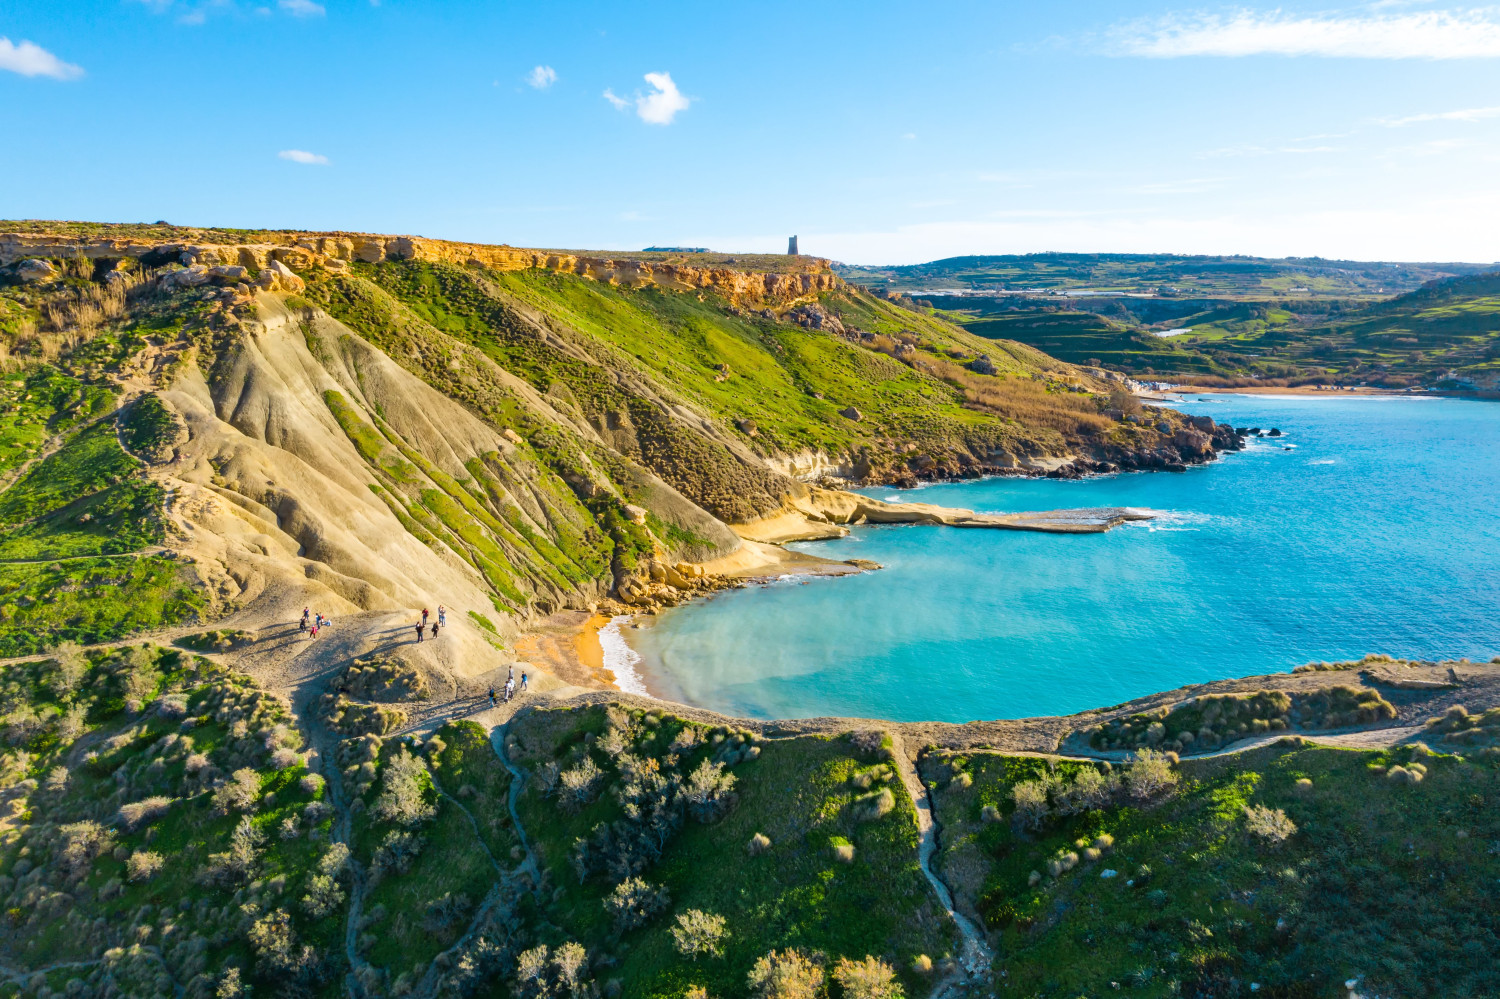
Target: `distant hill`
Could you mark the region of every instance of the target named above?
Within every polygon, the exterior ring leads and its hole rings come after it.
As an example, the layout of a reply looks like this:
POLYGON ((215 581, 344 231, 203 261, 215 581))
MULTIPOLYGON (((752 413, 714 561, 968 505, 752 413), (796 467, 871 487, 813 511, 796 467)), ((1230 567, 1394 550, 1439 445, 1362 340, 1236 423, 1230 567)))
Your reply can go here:
POLYGON ((1084 291, 1160 295, 1165 297, 1198 296, 1241 298, 1374 298, 1414 291, 1429 281, 1493 269, 1493 265, 1461 263, 1400 263, 1299 258, 1153 254, 1039 253, 1022 255, 957 256, 921 264, 894 266, 835 265, 835 271, 848 281, 923 297, 927 294, 960 291, 985 294, 1008 292, 1062 293, 1084 291))

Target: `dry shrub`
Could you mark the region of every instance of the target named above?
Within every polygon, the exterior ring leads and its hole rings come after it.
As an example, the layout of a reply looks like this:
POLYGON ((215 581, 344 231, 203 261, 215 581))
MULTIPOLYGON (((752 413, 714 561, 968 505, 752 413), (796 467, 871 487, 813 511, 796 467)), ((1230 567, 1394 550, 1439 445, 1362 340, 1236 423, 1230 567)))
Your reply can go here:
POLYGON ((143 825, 149 824, 167 813, 172 803, 172 799, 162 796, 153 796, 139 801, 122 805, 118 812, 118 819, 127 831, 133 831, 143 825))
POLYGON ((1024 781, 1016 784, 1012 789, 1011 796, 1015 806, 1012 818, 1013 823, 1018 830, 1035 830, 1041 828, 1050 813, 1050 807, 1048 799, 1048 784, 1044 781, 1024 781))
POLYGON ((1244 808, 1247 832, 1272 846, 1279 846, 1297 832, 1297 825, 1280 809, 1272 809, 1259 805, 1252 805, 1244 808))
POLYGON ((815 956, 809 956, 796 949, 789 949, 782 952, 772 951, 757 960, 747 977, 752 995, 759 999, 815 999, 824 983, 824 969, 815 956))
POLYGON ((376 800, 373 811, 377 819, 409 827, 432 818, 436 813, 436 808, 426 800, 427 769, 423 759, 413 756, 403 745, 387 763, 382 772, 382 792, 376 800))
POLYGON ((847 864, 853 862, 856 852, 855 847, 850 841, 843 837, 833 837, 830 841, 830 848, 833 858, 838 861, 847 864))
POLYGON ((849 734, 849 740, 855 752, 861 756, 884 759, 889 758, 888 747, 891 741, 889 736, 884 731, 871 729, 855 731, 849 734))
POLYGON ((721 957, 721 942, 727 934, 725 917, 695 909, 690 909, 676 916, 676 922, 670 931, 677 951, 692 961, 704 956, 721 957))
POLYGON ((241 768, 233 773, 228 781, 218 787, 214 792, 211 800, 216 813, 223 815, 235 811, 251 811, 259 797, 260 779, 255 770, 248 768, 241 768))
POLYGON ((759 855, 769 850, 772 844, 770 839, 762 833, 756 833, 752 837, 747 845, 747 851, 753 856, 759 855))
POLYGON ((604 908, 613 916, 616 932, 623 933, 644 925, 670 905, 670 896, 664 888, 649 883, 638 877, 630 877, 620 883, 603 901, 604 908))
POLYGON ((892 967, 884 961, 872 956, 867 956, 863 960, 857 961, 840 957, 833 972, 833 978, 842 988, 845 999, 904 999, 904 993, 892 967))
POLYGON ((321 919, 338 910, 344 902, 345 894, 342 888, 332 876, 320 873, 309 875, 307 883, 307 890, 300 902, 303 908, 313 919, 321 919))
POLYGON ((1173 754, 1163 754, 1147 748, 1137 753, 1126 773, 1125 780, 1132 797, 1140 801, 1149 801, 1166 796, 1174 790, 1179 780, 1179 774, 1172 769, 1173 754))
POLYGON ((919 954, 914 958, 911 966, 913 971, 918 974, 926 975, 931 974, 933 967, 933 963, 930 957, 925 954, 919 954))
POLYGON ((161 870, 164 864, 164 858, 158 853, 147 850, 133 852, 128 859, 126 867, 128 881, 137 882, 149 880, 161 870))
POLYGON ((604 778, 604 774, 590 756, 585 755, 575 767, 561 773, 558 778, 559 796, 564 808, 571 811, 576 811, 593 801, 604 778))
POLYGON ((879 820, 894 810, 896 801, 890 788, 882 788, 877 791, 870 792, 855 799, 851 807, 851 814, 857 822, 864 822, 879 820))
POLYGON ((1386 778, 1399 783, 1414 784, 1419 783, 1425 778, 1426 770, 1421 764, 1414 763, 1409 766, 1396 765, 1391 767, 1386 773, 1386 778))

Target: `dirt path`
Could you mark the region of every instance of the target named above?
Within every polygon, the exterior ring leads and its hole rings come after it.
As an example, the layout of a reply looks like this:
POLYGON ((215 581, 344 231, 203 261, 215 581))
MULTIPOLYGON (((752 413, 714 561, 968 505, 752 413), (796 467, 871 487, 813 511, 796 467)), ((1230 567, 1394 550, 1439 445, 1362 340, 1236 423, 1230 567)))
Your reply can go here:
POLYGON ((923 782, 899 735, 894 733, 892 758, 904 785, 914 804, 919 835, 919 865, 938 899, 957 927, 963 939, 959 960, 960 968, 936 984, 932 993, 933 999, 940 999, 972 980, 987 973, 993 962, 994 956, 981 930, 955 907, 951 891, 934 870, 933 861, 939 850, 940 827, 934 818, 930 791, 923 782))

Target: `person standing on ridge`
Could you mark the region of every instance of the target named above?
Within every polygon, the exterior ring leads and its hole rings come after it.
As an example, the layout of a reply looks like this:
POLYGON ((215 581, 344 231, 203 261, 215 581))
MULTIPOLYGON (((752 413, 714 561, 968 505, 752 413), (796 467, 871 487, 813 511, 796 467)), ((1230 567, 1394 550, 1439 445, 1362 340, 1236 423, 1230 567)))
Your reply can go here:
POLYGON ((523 672, 521 676, 521 684, 520 688, 522 692, 526 692, 528 685, 528 673, 523 672))
POLYGON ((418 623, 415 627, 417 641, 420 643, 424 640, 425 629, 421 623, 418 623))
POLYGON ((439 632, 439 626, 438 622, 434 621, 431 626, 431 637, 436 638, 439 632))
POLYGON ((438 620, 439 625, 446 627, 446 611, 444 605, 440 605, 437 612, 438 620))
POLYGON ((428 609, 425 606, 422 610, 422 623, 425 628, 428 621, 429 615, 428 609))
POLYGON ((492 685, 488 691, 488 697, 492 709, 497 706, 496 693, 492 685))

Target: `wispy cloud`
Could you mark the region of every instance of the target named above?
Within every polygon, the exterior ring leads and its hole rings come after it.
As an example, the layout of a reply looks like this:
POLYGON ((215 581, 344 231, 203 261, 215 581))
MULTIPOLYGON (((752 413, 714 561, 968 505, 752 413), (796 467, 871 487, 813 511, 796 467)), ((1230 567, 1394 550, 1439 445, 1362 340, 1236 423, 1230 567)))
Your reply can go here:
POLYGON ((59 80, 77 79, 85 73, 80 66, 64 62, 52 53, 30 41, 24 40, 16 44, 6 37, 0 37, 0 70, 12 72, 29 77, 44 76, 59 80))
POLYGON ((1378 123, 1387 127, 1402 127, 1423 122, 1444 121, 1474 122, 1500 116, 1500 107, 1485 107, 1412 115, 1396 118, 1380 119, 1378 123))
POLYGON ((558 75, 552 67, 545 65, 538 65, 525 77, 527 84, 536 89, 546 89, 556 82, 558 75))
POLYGON ((1161 19, 1137 21, 1117 26, 1108 33, 1107 52, 1120 55, 1159 58, 1202 56, 1235 57, 1266 55, 1388 59, 1500 58, 1500 12, 1493 7, 1461 10, 1437 10, 1392 14, 1340 12, 1306 15, 1244 9, 1228 15, 1198 13, 1169 15, 1161 19))
POLYGON ((311 0, 278 0, 278 7, 295 17, 306 17, 323 16, 326 12, 324 6, 311 0))
POLYGON ((1324 145, 1316 146, 1298 146, 1294 145, 1268 146, 1247 144, 1208 150, 1197 155, 1201 158, 1242 157, 1280 155, 1319 154, 1333 153, 1339 151, 1338 147, 1324 145))
POLYGON ((1212 177, 1210 178, 1188 178, 1172 181, 1165 181, 1142 184, 1129 189, 1134 193, 1153 195, 1173 195, 1199 193, 1222 188, 1230 179, 1223 177, 1212 177))
POLYGON ((279 151, 278 157, 284 160, 306 165, 329 165, 331 160, 326 156, 303 150, 293 149, 279 151))
POLYGON ((634 107, 636 115, 649 124, 668 125, 672 123, 676 115, 689 107, 692 99, 681 93, 668 72, 654 73, 644 74, 644 79, 652 88, 650 92, 643 94, 638 91, 632 98, 622 98, 607 88, 602 96, 618 110, 624 111, 634 107))

